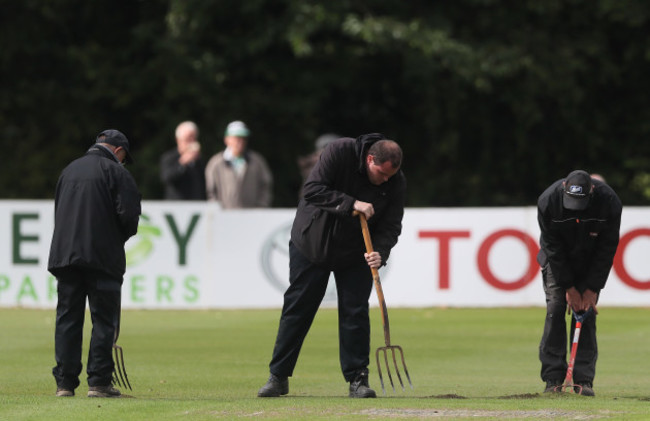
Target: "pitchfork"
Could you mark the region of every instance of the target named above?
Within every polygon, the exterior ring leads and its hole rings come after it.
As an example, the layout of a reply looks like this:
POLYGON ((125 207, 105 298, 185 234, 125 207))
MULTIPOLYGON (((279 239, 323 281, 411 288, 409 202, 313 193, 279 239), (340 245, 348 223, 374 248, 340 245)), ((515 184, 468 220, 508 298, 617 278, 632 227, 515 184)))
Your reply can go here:
MULTIPOLYGON (((396 351, 399 353, 405 374, 412 390, 413 387, 405 361, 404 354, 401 346, 397 345, 391 345, 389 323, 387 308, 377 268, 371 267, 371 271, 375 288, 380 305, 385 342, 385 346, 377 348, 376 353, 376 359, 379 377, 383 393, 386 394, 381 367, 380 354, 382 354, 386 365, 386 371, 388 376, 394 393, 395 389, 388 358, 388 352, 391 352, 395 370, 403 391, 405 390, 396 357, 396 351)), ((373 248, 372 243, 365 214, 356 211, 352 214, 359 216, 364 240, 367 253, 373 253, 373 248)))
POLYGON ((121 346, 117 345, 117 341, 119 337, 120 329, 120 319, 121 307, 118 312, 116 327, 113 345, 114 366, 112 376, 112 383, 115 385, 132 390, 125 368, 123 350, 121 346))
POLYGON ((570 356, 569 363, 565 379, 562 385, 556 386, 554 390, 557 392, 566 392, 571 390, 578 394, 582 394, 582 386, 574 383, 573 380, 573 375, 579 339, 583 321, 592 313, 592 308, 580 314, 573 311, 573 316, 576 321, 570 356))

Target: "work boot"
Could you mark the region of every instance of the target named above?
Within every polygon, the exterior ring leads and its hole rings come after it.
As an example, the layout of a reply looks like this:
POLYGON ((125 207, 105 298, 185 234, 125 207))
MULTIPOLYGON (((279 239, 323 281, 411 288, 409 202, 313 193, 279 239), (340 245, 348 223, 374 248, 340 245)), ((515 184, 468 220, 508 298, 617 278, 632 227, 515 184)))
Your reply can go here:
POLYGON ((349 391, 349 397, 356 398, 376 398, 376 392, 369 387, 368 376, 368 370, 364 370, 359 372, 355 378, 355 379, 350 382, 349 391))
POLYGON ((75 395, 74 390, 72 390, 64 388, 57 388, 56 395, 58 397, 72 397, 75 395))
POLYGON ((574 388, 574 391, 584 396, 595 396, 595 393, 593 389, 592 383, 588 381, 583 381, 581 382, 576 382, 576 384, 582 387, 582 388, 580 392, 580 388, 574 388))
POLYGON ((106 386, 89 386, 88 397, 111 398, 120 397, 121 393, 118 389, 114 388, 111 384, 106 386))
POLYGON ((289 390, 289 385, 287 377, 281 377, 271 374, 266 384, 259 389, 257 397, 277 397, 288 394, 289 390))
POLYGON ((547 380, 546 382, 546 386, 544 392, 545 393, 552 393, 557 392, 556 387, 557 389, 560 385, 561 387, 563 383, 561 380, 547 380))

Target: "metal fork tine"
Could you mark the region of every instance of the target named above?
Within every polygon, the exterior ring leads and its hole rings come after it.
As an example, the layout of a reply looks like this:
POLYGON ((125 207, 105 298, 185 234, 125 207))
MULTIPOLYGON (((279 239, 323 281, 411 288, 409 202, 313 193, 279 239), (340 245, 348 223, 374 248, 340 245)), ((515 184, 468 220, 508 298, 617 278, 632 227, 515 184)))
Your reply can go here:
MULTIPOLYGON (((411 387, 413 390, 413 386, 405 362, 403 350, 399 345, 391 345, 389 323, 387 308, 377 268, 371 267, 370 269, 375 289, 380 306, 380 310, 382 318, 382 324, 384 332, 384 338, 386 346, 377 348, 376 352, 376 356, 378 372, 383 392, 386 394, 382 374, 382 365, 379 355, 381 350, 384 354, 384 361, 386 365, 386 370, 394 393, 395 389, 387 353, 390 348, 392 355, 393 365, 403 391, 405 390, 398 363, 395 348, 399 351, 405 373, 411 387)), ((365 214, 354 210, 353 215, 359 217, 363 238, 367 254, 373 253, 372 239, 371 238, 365 214)))
POLYGON ((113 353, 114 366, 112 376, 113 374, 113 384, 117 386, 122 387, 118 373, 118 359, 119 357, 117 353, 117 349, 114 344, 112 349, 113 353))
POLYGON ((117 385, 119 382, 119 380, 116 375, 115 364, 115 355, 114 357, 115 350, 116 349, 112 348, 113 360, 114 365, 112 375, 112 383, 113 385, 117 385))
POLYGON ((117 385, 121 387, 125 387, 124 378, 122 373, 120 357, 120 353, 119 352, 121 348, 115 344, 113 345, 114 357, 114 373, 117 380, 117 385))
POLYGON ((122 377, 123 387, 128 387, 129 390, 132 390, 126 371, 124 360, 123 350, 121 346, 115 345, 117 349, 119 352, 120 358, 120 362, 118 367, 121 367, 119 372, 122 377))
POLYGON ((391 371, 390 368, 387 352, 388 347, 382 347, 382 349, 384 356, 384 360, 386 364, 386 371, 389 378, 390 382, 393 392, 395 392, 395 389, 391 371))
POLYGON ((132 390, 132 388, 130 384, 126 370, 124 363, 124 360, 122 356, 122 368, 124 373, 126 384, 129 390, 132 390))
POLYGON ((121 382, 122 387, 126 387, 125 383, 124 374, 122 369, 123 363, 123 357, 122 348, 117 345, 115 346, 116 350, 116 355, 117 353, 118 357, 116 360, 116 364, 121 382))
POLYGON ((395 392, 395 388, 392 376, 391 367, 388 356, 388 350, 390 350, 392 354, 393 365, 402 390, 405 391, 405 386, 401 374, 400 366, 396 354, 399 353, 399 357, 401 360, 404 373, 409 383, 410 388, 413 389, 413 385, 408 370, 405 360, 404 353, 402 347, 398 345, 388 345, 388 346, 376 348, 376 356, 377 368, 383 394, 386 395, 386 390, 383 378, 382 366, 385 364, 385 368, 393 391, 395 392), (380 356, 380 352, 382 352, 384 362, 382 363, 380 356))
POLYGON ((115 369, 112 374, 112 385, 117 386, 119 386, 119 380, 116 374, 116 373, 115 369))
POLYGON ((402 350, 401 346, 396 346, 400 352, 400 354, 404 370, 406 376, 408 381, 411 388, 412 390, 413 388, 413 386, 410 377, 405 361, 403 349, 402 350))
POLYGON ((386 392, 383 379, 379 354, 381 348, 376 349, 376 358, 378 374, 380 381, 382 389, 384 395, 386 395, 386 392))
POLYGON ((392 357, 396 373, 401 387, 403 391, 405 390, 404 386, 397 361, 396 358, 395 349, 399 347, 395 346, 391 346, 390 348, 392 353, 392 357))
POLYGON ((571 383, 566 383, 559 386, 556 386, 554 389, 555 392, 561 392, 570 393, 572 392, 579 395, 582 394, 582 386, 577 384, 571 383))

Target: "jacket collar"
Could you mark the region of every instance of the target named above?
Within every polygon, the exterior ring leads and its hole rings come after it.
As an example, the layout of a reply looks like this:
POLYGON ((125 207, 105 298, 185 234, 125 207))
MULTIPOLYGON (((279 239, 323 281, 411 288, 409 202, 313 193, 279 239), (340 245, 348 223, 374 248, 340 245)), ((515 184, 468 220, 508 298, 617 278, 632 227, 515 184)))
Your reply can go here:
POLYGON ((357 156, 359 160, 358 172, 363 173, 366 168, 366 159, 367 153, 371 145, 375 143, 380 140, 386 139, 384 135, 380 133, 372 133, 359 136, 356 140, 356 150, 357 156))
POLYGON ((113 160, 119 164, 121 164, 119 160, 115 154, 108 148, 100 144, 95 144, 89 148, 87 152, 88 153, 100 155, 113 160))

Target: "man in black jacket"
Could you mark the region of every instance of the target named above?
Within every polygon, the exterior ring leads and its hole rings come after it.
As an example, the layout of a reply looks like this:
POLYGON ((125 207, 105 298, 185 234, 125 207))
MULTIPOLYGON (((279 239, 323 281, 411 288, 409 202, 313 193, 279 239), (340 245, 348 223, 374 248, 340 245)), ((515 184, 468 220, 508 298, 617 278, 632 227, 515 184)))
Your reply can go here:
POLYGON ((89 397, 117 397, 121 392, 111 386, 113 368, 112 345, 119 320, 121 288, 126 265, 124 247, 125 242, 136 233, 141 211, 141 196, 131 175, 122 165, 131 161, 128 139, 118 130, 105 130, 98 135, 96 142, 83 156, 69 164, 63 171, 57 183, 55 197, 55 223, 47 269, 57 278, 58 301, 55 334, 55 356, 57 365, 52 370, 57 384, 57 396, 74 396, 82 368, 81 360, 82 340, 86 297, 88 300, 93 326, 87 365, 89 397))
MULTIPOLYGON (((541 377, 546 383, 545 392, 550 392, 563 383, 567 368, 566 356, 567 352, 566 324, 564 314, 566 310, 582 313, 591 309, 593 313, 584 319, 574 369, 574 383, 582 386, 582 395, 594 396, 593 385, 597 357, 596 324, 596 306, 600 290, 605 286, 618 245, 622 206, 617 194, 606 184, 593 178, 585 171, 577 170, 557 181, 544 191, 538 200, 538 220, 541 231, 540 248, 537 260, 541 266, 547 305, 547 311, 544 330, 539 349, 539 357, 542 365, 541 377)), ((572 337, 576 322, 572 319, 572 337)))
POLYGON ((199 133, 197 125, 191 121, 184 121, 177 126, 175 133, 177 147, 163 154, 160 163, 160 177, 165 189, 164 200, 206 200, 205 164, 200 152, 199 133))
POLYGON ((328 145, 305 183, 292 228, 290 244, 290 285, 284 296, 284 304, 270 367, 270 379, 258 392, 259 397, 276 397, 288 393, 288 379, 293 373, 302 344, 325 293, 330 273, 334 272, 338 298, 340 362, 344 378, 349 384, 349 397, 368 398, 377 396, 368 383, 368 370, 370 345, 369 298, 372 287, 371 267, 378 268, 385 263, 401 232, 404 209, 406 182, 401 169, 402 152, 398 144, 378 134, 367 134, 355 139, 341 138, 328 145), (370 254, 365 253, 359 219, 353 215, 354 210, 364 213, 368 220, 373 243, 376 251, 370 254))

